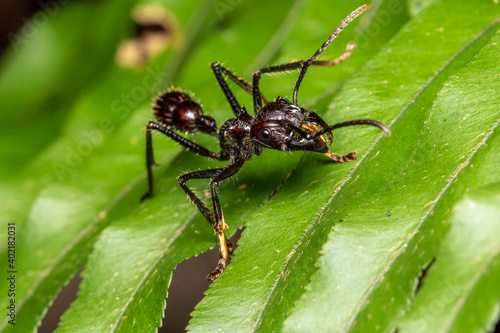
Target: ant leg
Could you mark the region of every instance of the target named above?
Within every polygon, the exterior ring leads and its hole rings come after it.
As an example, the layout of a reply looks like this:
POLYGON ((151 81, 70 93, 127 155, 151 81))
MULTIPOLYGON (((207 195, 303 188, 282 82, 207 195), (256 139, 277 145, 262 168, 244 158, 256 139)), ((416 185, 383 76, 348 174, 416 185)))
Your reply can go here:
POLYGON ((178 183, 188 196, 189 198, 195 205, 204 216, 209 223, 211 224, 217 234, 219 229, 212 213, 199 197, 190 189, 185 185, 188 180, 194 179, 198 179, 215 178, 218 174, 224 170, 224 168, 219 168, 217 169, 212 169, 199 171, 186 174, 183 175, 178 178, 178 183))
POLYGON ((316 60, 312 61, 311 65, 314 66, 324 66, 331 67, 337 65, 346 60, 352 55, 352 51, 357 45, 353 42, 349 42, 346 47, 346 49, 344 53, 335 59, 333 60, 316 60))
MULTIPOLYGON (((240 78, 233 73, 229 70, 222 66, 220 63, 217 62, 212 64, 212 68, 214 72, 214 73, 218 79, 221 77, 221 72, 234 82, 244 90, 250 94, 252 95, 253 94, 253 90, 252 85, 243 79, 240 78)), ((266 104, 268 102, 267 101, 262 95, 261 98, 262 103, 266 104)))
POLYGON ((238 117, 242 113, 242 109, 221 73, 221 69, 225 74, 230 73, 229 77, 244 89, 248 91, 249 85, 244 81, 238 78, 227 70, 222 67, 219 62, 216 62, 211 64, 212 69, 221 88, 224 94, 234 113, 238 117))
POLYGON ((357 158, 356 152, 352 152, 348 154, 344 155, 340 155, 333 153, 330 151, 326 152, 328 153, 324 153, 324 155, 336 162, 342 162, 340 163, 348 162, 352 160, 357 158))
MULTIPOLYGON (((147 126, 147 132, 151 133, 151 130, 156 130, 160 132, 173 139, 185 147, 189 150, 197 154, 211 158, 216 159, 220 159, 220 154, 216 154, 197 144, 183 137, 163 126, 157 123, 150 121, 147 126)), ((149 138, 151 138, 151 134, 148 134, 149 138)))
MULTIPOLYGON (((340 123, 330 126, 324 127, 321 131, 314 133, 314 137, 320 137, 325 134, 330 134, 328 138, 331 138, 331 131, 335 129, 348 126, 361 125, 368 125, 376 127, 382 130, 385 135, 390 135, 390 129, 384 124, 378 121, 373 120, 369 119, 360 119, 358 120, 354 120, 340 123)), ((348 154, 344 155, 339 155, 332 153, 330 150, 324 154, 326 156, 337 162, 347 162, 353 159, 356 159, 356 152, 352 152, 348 154)))
MULTIPOLYGON (((261 94, 259 88, 259 82, 261 78, 262 74, 285 72, 303 68, 307 60, 300 60, 302 61, 293 62, 285 64, 274 66, 264 68, 257 71, 253 74, 253 87, 254 105, 256 105, 255 112, 257 113, 262 107, 262 103, 258 101, 262 99, 261 94)), ((337 65, 346 60, 352 55, 352 50, 356 47, 356 43, 351 42, 347 44, 345 52, 334 60, 313 60, 310 65, 313 66, 320 66, 331 67, 337 65)))
POLYGON ((150 121, 147 126, 146 131, 146 166, 148 178, 149 191, 142 196, 141 201, 147 198, 152 197, 154 193, 154 188, 153 167, 154 163, 155 165, 151 131, 156 130, 175 140, 188 149, 200 155, 219 160, 223 159, 220 154, 216 154, 206 149, 183 137, 161 125, 157 123, 150 121))
POLYGON ((262 107, 262 98, 261 93, 259 87, 259 82, 261 78, 262 74, 274 73, 290 71, 296 69, 301 68, 303 65, 302 61, 296 62, 274 66, 264 68, 260 69, 253 73, 253 90, 254 114, 257 115, 262 107))
POLYGON ((324 51, 331 43, 344 28, 353 20, 364 12, 370 8, 370 5, 365 4, 354 11, 346 17, 323 44, 316 52, 313 56, 306 60, 302 67, 294 89, 293 96, 293 104, 297 105, 297 101, 298 91, 301 83, 304 77, 309 66, 311 66, 315 59, 324 52, 324 51))
POLYGON ((255 113, 257 114, 260 110, 262 108, 260 91, 258 86, 262 73, 271 73, 288 71, 296 69, 301 69, 298 79, 294 88, 293 97, 293 104, 298 106, 297 97, 299 88, 309 66, 313 65, 324 66, 333 66, 345 60, 350 56, 350 52, 354 46, 354 43, 349 43, 345 54, 340 57, 330 62, 328 61, 316 61, 316 58, 324 52, 324 51, 344 28, 353 20, 362 13, 370 8, 370 5, 363 5, 348 15, 334 31, 313 56, 306 60, 287 64, 264 68, 255 72, 253 75, 253 92, 255 113))
POLYGON ((225 222, 216 190, 220 181, 228 178, 234 175, 240 169, 244 162, 243 158, 235 163, 223 168, 199 171, 187 174, 179 177, 178 182, 188 196, 190 198, 212 226, 219 239, 219 251, 220 257, 216 269, 206 277, 208 278, 206 279, 213 280, 221 274, 230 258, 232 251, 232 246, 225 236, 223 230, 229 228, 225 222), (204 178, 214 178, 211 183, 212 193, 212 199, 214 208, 215 218, 207 207, 185 184, 189 179, 201 179, 204 178))
POLYGON ((232 245, 228 239, 224 236, 223 230, 229 228, 226 224, 216 190, 219 184, 219 182, 232 176, 238 172, 245 161, 243 158, 224 168, 211 182, 212 196, 217 229, 216 232, 219 239, 219 253, 220 257, 217 265, 213 272, 207 275, 207 279, 212 281, 218 277, 224 270, 232 254, 232 245))
POLYGON ((148 191, 141 198, 141 202, 147 198, 152 197, 154 193, 154 183, 153 172, 152 168, 155 163, 154 158, 154 153, 152 143, 151 129, 148 123, 146 131, 146 167, 148 179, 148 191))
MULTIPOLYGON (((252 87, 249 83, 244 80, 240 78, 230 71, 224 67, 218 62, 216 62, 211 64, 211 66, 217 79, 222 78, 221 72, 234 82, 239 85, 239 86, 250 94, 252 94, 252 87)), ((228 86, 226 85, 224 80, 221 85, 228 86)), ((224 86, 223 89, 224 91, 224 86)))

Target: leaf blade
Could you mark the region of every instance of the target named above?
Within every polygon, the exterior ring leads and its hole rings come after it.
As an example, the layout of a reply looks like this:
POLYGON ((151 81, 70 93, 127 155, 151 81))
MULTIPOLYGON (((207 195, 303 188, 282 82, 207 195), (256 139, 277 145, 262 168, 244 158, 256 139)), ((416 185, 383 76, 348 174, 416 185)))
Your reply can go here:
POLYGON ((494 281, 500 276, 498 265, 500 249, 494 236, 498 234, 500 226, 499 195, 499 188, 497 184, 474 189, 455 205, 451 225, 451 229, 445 240, 438 256, 438 261, 432 267, 425 278, 423 286, 412 303, 410 311, 402 318, 398 326, 402 332, 432 330, 436 332, 457 332, 464 329, 478 332, 492 329, 498 316, 498 301, 499 291, 494 281), (482 311, 470 309, 480 306, 482 311), (430 305, 434 310, 430 312, 430 305))
MULTIPOLYGON (((464 82, 456 82, 446 83, 435 100, 431 99, 433 113, 427 116, 423 111, 425 130, 417 139, 400 138, 406 142, 415 142, 415 152, 409 156, 407 161, 399 164, 399 172, 393 173, 398 177, 391 180, 392 185, 373 196, 370 204, 362 204, 363 210, 372 210, 378 207, 380 213, 386 206, 392 213, 389 228, 382 223, 371 222, 365 229, 377 232, 364 240, 364 235, 357 235, 364 228, 362 223, 359 228, 354 224, 348 226, 342 224, 335 228, 323 250, 324 259, 319 261, 320 269, 317 274, 323 274, 323 278, 314 277, 308 293, 294 311, 301 314, 289 317, 287 329, 294 330, 304 326, 311 311, 321 311, 318 307, 322 300, 329 297, 337 299, 336 306, 329 303, 333 308, 338 308, 341 302, 345 305, 345 292, 349 293, 351 300, 355 289, 360 296, 357 306, 349 306, 350 313, 344 314, 348 324, 344 326, 336 326, 337 330, 362 331, 376 327, 391 330, 390 318, 402 312, 415 284, 419 268, 431 259, 432 245, 427 248, 419 242, 428 237, 439 243, 436 237, 432 237, 433 233, 440 234, 447 229, 434 224, 427 230, 418 232, 421 224, 415 220, 418 215, 424 222, 435 214, 435 205, 442 200, 452 182, 468 163, 457 151, 457 146, 465 150, 464 154, 470 159, 489 136, 481 136, 484 127, 490 132, 498 125, 498 119, 490 100, 493 96, 483 95, 474 91, 469 93, 483 102, 482 114, 478 109, 474 119, 484 119, 485 123, 467 123, 467 130, 463 129, 464 141, 459 143, 438 121, 445 122, 452 128, 460 128, 458 116, 446 117, 454 112, 445 105, 454 105, 449 101, 453 96, 460 97, 458 86, 454 96, 449 87, 458 85, 465 91, 472 79, 467 80, 467 75, 462 72, 456 76, 464 77, 464 82), (334 273, 335 268, 340 269, 341 258, 335 260, 331 257, 341 255, 344 260, 343 270, 347 269, 344 262, 353 262, 350 274, 359 283, 361 275, 368 277, 367 286, 349 285, 347 275, 334 273), (427 196, 430 187, 440 183, 440 179, 448 179, 434 195, 427 196), (379 270, 370 274, 356 273, 356 269, 377 266, 379 270), (358 242, 360 249, 351 248, 351 256, 345 256, 344 249, 354 242, 358 242), (437 150, 440 153, 430 154, 425 159, 419 151, 425 151, 427 147, 431 147, 430 152, 437 150), (399 226, 395 226, 394 215, 402 215, 404 223, 399 226), (405 188, 419 189, 413 196, 403 195, 405 188), (405 204, 403 209, 394 204, 396 195, 405 204), (320 287, 321 281, 326 282, 324 273, 329 270, 330 282, 320 287), (443 178, 432 172, 431 168, 436 169, 443 173, 443 178), (336 288, 345 289, 343 299, 336 288), (415 258, 405 253, 413 253, 418 249, 421 253, 415 253, 415 258), (421 214, 413 210, 418 207, 423 210, 421 214), (453 148, 448 148, 447 142, 453 142, 453 148), (318 305, 312 305, 310 299, 315 299, 318 305), (379 263, 380 258, 385 258, 386 263, 379 263), (414 229, 410 226, 416 222, 418 227, 414 229), (440 156, 449 156, 439 162, 440 156), (309 300, 310 305, 306 305, 305 297, 309 300), (399 235, 396 228, 402 228, 399 235), (383 245, 391 237, 389 244, 383 245), (395 288, 389 292, 388 288, 395 288), (338 274, 344 277, 337 278, 338 274), (452 123, 447 123, 453 118, 452 123)), ((476 105, 463 96, 455 107, 463 112, 458 114, 468 119, 466 112, 475 112, 476 105)), ((490 76, 485 85, 490 84, 493 90, 495 85, 490 76)), ((406 112, 426 104, 418 102, 406 112)), ((381 150, 380 159, 388 160, 388 156, 381 150)), ((364 213, 356 213, 351 215, 365 216, 365 222, 369 217, 364 213)), ((398 122, 403 123, 405 115, 398 122)), ((412 131, 407 127, 405 133, 412 131)), ((336 208, 342 210, 342 204, 336 208)), ((422 94, 421 99, 428 98, 422 94)))
MULTIPOLYGON (((269 235, 274 233, 283 237, 288 237, 289 229, 284 227, 291 214, 296 216, 296 223, 304 219, 315 220, 311 215, 311 211, 316 212, 316 218, 322 226, 310 230, 311 232, 324 233, 327 223, 321 220, 325 217, 320 215, 322 204, 317 208, 313 208, 307 213, 300 209, 300 201, 306 201, 309 208, 314 207, 313 203, 321 196, 308 190, 312 187, 321 188, 319 184, 325 185, 325 188, 334 189, 342 185, 342 179, 346 180, 346 171, 328 173, 315 166, 315 177, 305 177, 299 181, 301 173, 307 173, 308 167, 304 166, 307 162, 303 161, 294 172, 290 179, 275 197, 266 205, 266 209, 272 208, 272 212, 264 212, 249 222, 240 242, 240 247, 232 264, 231 270, 226 273, 226 278, 235 280, 230 284, 222 277, 207 294, 208 295, 198 306, 190 327, 193 331, 210 330, 210 321, 216 317, 215 313, 222 313, 224 308, 235 309, 237 302, 244 310, 237 315, 227 314, 225 318, 229 321, 220 324, 218 328, 232 330, 254 330, 256 325, 262 325, 268 329, 273 320, 278 321, 281 316, 286 316, 286 311, 269 316, 265 324, 259 322, 260 313, 266 309, 270 309, 270 304, 286 303, 285 309, 290 308, 290 301, 286 299, 287 294, 280 294, 281 290, 300 289, 304 285, 287 285, 292 279, 285 281, 278 291, 273 287, 282 276, 286 279, 294 275, 293 271, 284 267, 287 257, 295 258, 308 257, 292 247, 274 249, 269 243, 273 243, 276 248, 276 240, 272 241, 269 235), (229 296, 232 292, 238 294, 243 294, 247 297, 252 296, 251 300, 243 301, 239 298, 232 301, 229 296), (293 214, 288 210, 279 207, 282 202, 286 202, 293 207, 293 214), (251 268, 265 266, 265 273, 258 273, 256 268, 249 276, 251 268), (269 221, 280 224, 280 228, 274 226, 269 221), (224 296, 224 304, 216 301, 224 296), (260 233, 254 225, 259 225, 262 231, 260 233), (276 302, 272 302, 272 297, 276 297, 276 302), (239 262, 247 261, 245 266, 239 262), (276 220, 276 216, 280 216, 279 221, 276 220), (261 296, 253 296, 254 292, 261 296), (216 294, 217 298, 211 296, 216 294), (279 250, 278 254, 274 253, 279 250)), ((428 65, 428 58, 408 55, 407 41, 402 38, 389 44, 388 48, 393 52, 399 51, 394 55, 380 55, 376 64, 371 69, 374 78, 361 80, 356 77, 343 88, 342 100, 338 101, 337 109, 343 110, 350 106, 349 112, 349 118, 359 117, 369 111, 370 118, 382 120, 392 111, 394 119, 399 119, 396 115, 404 111, 400 104, 408 105, 421 88, 420 86, 432 79, 437 71, 460 51, 489 25, 494 15, 478 22, 465 38, 463 32, 453 31, 454 22, 451 20, 438 22, 446 27, 442 30, 448 32, 446 40, 455 46, 449 48, 444 46, 441 55, 432 59, 433 68, 428 65), (373 92, 373 83, 381 73, 392 73, 387 75, 392 78, 398 77, 389 84, 397 89, 388 89, 385 94, 383 86, 373 92), (412 64, 413 68, 409 68, 408 73, 404 72, 400 69, 402 61, 400 51, 407 55, 404 61, 412 64), (375 111, 376 107, 371 107, 367 105, 374 102, 369 99, 373 99, 383 107, 384 111, 375 111), (360 109, 353 109, 354 94, 360 109), (400 87, 402 83, 407 81, 408 74, 412 76, 411 82, 400 87), (356 93, 352 93, 348 89, 356 89, 356 93), (426 65, 419 63, 426 60, 426 65), (388 61, 389 56, 393 59, 388 61), (391 94, 386 94, 389 90, 391 94), (449 40, 452 35, 453 39, 449 40)), ((384 179, 370 179, 374 182, 362 182, 370 185, 361 192, 353 189, 345 191, 346 185, 330 204, 326 196, 319 200, 330 205, 324 215, 335 215, 336 203, 349 197, 357 197, 361 193, 365 196, 374 196, 384 179)), ((304 244, 309 240, 312 244, 316 240, 301 237, 307 230, 307 226, 295 231, 296 235, 289 235, 298 239, 295 243, 300 247, 302 238, 304 244)), ((357 144, 364 151, 370 150, 366 134, 361 136, 364 140, 364 144, 360 138, 355 139, 357 144)), ((350 134, 338 139, 341 145, 348 146, 348 142, 353 142, 354 138, 350 134)), ((378 146, 366 159, 373 158, 377 162, 381 162, 378 146)), ((316 319, 321 311, 318 307, 303 317, 316 319)), ((330 330, 334 326, 329 312, 323 320, 317 320, 318 325, 324 325, 326 318, 328 318, 330 330)), ((443 7, 434 7, 435 12, 445 12, 443 7)), ((306 269, 303 264, 296 275, 300 275, 306 269)), ((435 38, 441 42, 446 39, 443 35, 439 35, 435 38)), ((349 183, 353 183, 358 175, 357 171, 349 183)), ((343 213, 351 218, 351 209, 343 213)), ((422 20, 412 23, 416 26, 420 25, 422 20)), ((429 48, 424 47, 421 52, 425 54, 429 48)), ((311 328, 310 322, 301 327, 311 328)), ((348 320, 342 324, 346 327, 350 325, 348 320)), ((420 28, 419 33, 425 34, 425 30, 420 28)), ((411 29, 407 28, 401 34, 407 33, 411 29)), ((392 149, 392 155, 397 154, 397 150, 392 149)), ((353 307, 343 307, 346 312, 353 307)), ((399 232, 405 233, 404 226, 399 232)), ((342 112, 340 118, 344 115, 348 112, 342 112)), ((315 295, 324 292, 318 290, 315 295)), ((329 217, 330 224, 334 221, 329 217)), ((319 308, 322 302, 317 302, 319 308)), ((320 329, 326 329, 323 327, 314 327, 320 329)), ((412 48, 410 52, 417 52, 412 48)), ((383 210, 386 217, 387 210, 383 210)), ((370 238, 364 240, 369 243, 370 238)), ((445 6, 441 3, 436 6, 445 6)), ((330 120, 326 115, 326 121, 330 120)), ((422 43, 428 42, 424 39, 422 43)), ((314 246, 310 252, 315 250, 314 246)), ((298 326, 293 326, 296 330, 298 326)))

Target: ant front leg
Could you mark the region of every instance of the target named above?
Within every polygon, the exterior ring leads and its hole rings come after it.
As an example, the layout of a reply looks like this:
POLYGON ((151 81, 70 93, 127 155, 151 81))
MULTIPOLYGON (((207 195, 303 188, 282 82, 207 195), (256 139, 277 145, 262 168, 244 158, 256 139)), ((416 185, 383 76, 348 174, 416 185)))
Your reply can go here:
POLYGON ((224 234, 223 230, 229 228, 225 221, 217 193, 217 189, 219 182, 232 176, 237 173, 245 161, 241 159, 230 165, 223 168, 199 171, 183 175, 178 179, 178 183, 212 226, 219 240, 219 260, 217 266, 214 271, 207 276, 207 280, 214 280, 223 272, 232 254, 232 245, 224 234), (193 179, 202 179, 204 178, 213 178, 211 185, 212 200, 214 209, 214 216, 204 203, 185 185, 188 180, 193 179))
POLYGON ((336 162, 342 162, 340 163, 348 162, 352 160, 357 158, 356 152, 352 152, 348 154, 344 155, 340 155, 333 153, 330 151, 326 152, 328 153, 324 153, 324 155, 336 162))
POLYGON ((149 189, 147 193, 142 196, 141 201, 145 199, 153 196, 154 192, 154 188, 153 167, 155 163, 154 159, 154 155, 152 141, 152 136, 151 131, 154 130, 158 131, 171 138, 178 142, 189 150, 194 152, 200 155, 216 159, 221 159, 220 154, 216 154, 197 144, 183 137, 163 126, 157 123, 150 121, 147 126, 146 131, 146 164, 148 179, 148 185, 149 189))

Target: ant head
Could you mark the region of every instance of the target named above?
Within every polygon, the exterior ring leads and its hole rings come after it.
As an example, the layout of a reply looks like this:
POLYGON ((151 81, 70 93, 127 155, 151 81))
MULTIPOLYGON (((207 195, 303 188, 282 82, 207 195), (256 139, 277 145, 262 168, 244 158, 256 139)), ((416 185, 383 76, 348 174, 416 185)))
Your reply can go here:
POLYGON ((387 135, 391 134, 389 130, 383 123, 373 120, 366 119, 356 120, 340 123, 330 126, 314 112, 308 111, 292 103, 283 97, 278 97, 276 101, 268 103, 264 107, 254 119, 251 124, 250 137, 253 143, 259 146, 284 151, 290 151, 303 150, 324 153, 328 153, 332 138, 331 131, 337 128, 356 125, 369 125, 377 127, 387 135))
MULTIPOLYGON (((271 102, 265 105, 258 115, 253 119, 252 123, 250 136, 253 143, 263 147, 284 151, 288 151, 305 150, 324 153, 329 150, 328 145, 322 135, 315 137, 307 133, 313 134, 318 132, 323 129, 321 125, 326 124, 315 114, 316 119, 320 119, 320 124, 314 121, 310 121, 306 115, 312 113, 293 104, 285 98, 280 96, 275 102, 271 102)), ((324 133, 327 135, 331 143, 331 133, 324 133)))

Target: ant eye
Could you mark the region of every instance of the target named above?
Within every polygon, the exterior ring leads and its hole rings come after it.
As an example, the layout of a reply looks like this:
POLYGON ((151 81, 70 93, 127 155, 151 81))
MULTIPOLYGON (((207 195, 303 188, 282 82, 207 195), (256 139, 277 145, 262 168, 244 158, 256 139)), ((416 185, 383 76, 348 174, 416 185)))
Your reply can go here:
POLYGON ((270 139, 271 135, 270 131, 266 129, 264 129, 259 133, 262 140, 264 141, 268 141, 270 139))

